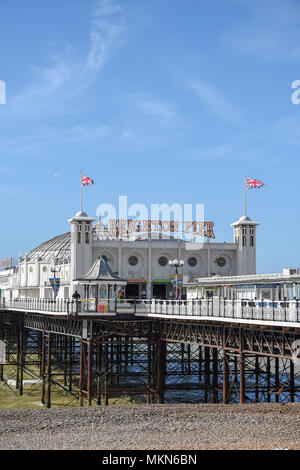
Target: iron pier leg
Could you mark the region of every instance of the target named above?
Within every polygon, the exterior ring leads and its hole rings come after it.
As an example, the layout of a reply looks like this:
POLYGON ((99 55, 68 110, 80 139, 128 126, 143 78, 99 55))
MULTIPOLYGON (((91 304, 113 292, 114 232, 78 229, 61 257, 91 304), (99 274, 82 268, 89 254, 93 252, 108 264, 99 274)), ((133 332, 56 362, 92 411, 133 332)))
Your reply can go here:
POLYGON ((85 361, 84 359, 85 351, 84 343, 81 337, 80 344, 80 376, 79 380, 80 398, 80 405, 82 408, 83 404, 83 390, 84 372, 84 367, 85 361))
POLYGON ((42 332, 41 343, 41 367, 42 387, 42 393, 41 402, 44 406, 45 405, 46 385, 46 340, 45 331, 42 332))
POLYGON ((229 375, 228 356, 226 350, 223 350, 223 404, 227 404, 228 403, 229 395, 229 375))
POLYGON ((89 338, 87 343, 88 351, 88 369, 87 386, 88 406, 91 406, 92 404, 92 338, 89 338))
POLYGON ((166 344, 164 341, 160 340, 158 343, 158 364, 157 379, 158 401, 159 405, 164 403, 165 379, 165 370, 166 348, 166 344))
POLYGON ((48 331, 48 342, 47 361, 47 408, 51 408, 51 342, 52 338, 50 333, 48 331))
POLYGON ((213 369, 212 383, 213 391, 213 403, 218 403, 218 349, 216 348, 212 348, 213 369))
POLYGON ((293 403, 295 400, 295 381, 294 368, 294 364, 293 360, 290 360, 290 401, 293 403))
POLYGON ((199 346, 199 356, 198 360, 199 364, 199 373, 198 371, 199 382, 203 381, 202 380, 202 346, 199 346))
POLYGON ((258 403, 259 401, 259 356, 256 355, 255 358, 255 402, 258 403))
POLYGON ((205 373, 204 396, 204 402, 207 403, 208 403, 208 394, 210 387, 210 348, 206 346, 205 349, 205 373))
POLYGON ((243 336, 242 329, 240 329, 240 377, 240 403, 245 403, 245 355, 243 351, 244 347, 243 340, 243 336))
POLYGON ((148 343, 148 352, 147 371, 147 404, 150 404, 151 402, 150 390, 151 388, 151 370, 152 356, 151 343, 149 338, 148 343))
MULTIPOLYGON (((277 357, 275 357, 275 384, 276 392, 278 392, 280 388, 279 371, 279 358, 277 357)), ((275 393, 275 401, 278 402, 279 402, 279 394, 277 393, 275 393)))
POLYGON ((267 402, 269 402, 271 401, 270 388, 270 358, 268 355, 267 360, 266 368, 267 382, 267 402))

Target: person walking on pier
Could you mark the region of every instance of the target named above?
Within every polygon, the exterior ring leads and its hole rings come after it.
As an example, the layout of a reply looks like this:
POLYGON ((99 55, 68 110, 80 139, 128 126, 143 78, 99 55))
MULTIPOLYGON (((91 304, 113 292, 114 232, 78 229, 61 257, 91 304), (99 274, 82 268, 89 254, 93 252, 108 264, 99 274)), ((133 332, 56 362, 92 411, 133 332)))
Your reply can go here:
POLYGON ((75 302, 76 307, 75 311, 76 310, 75 314, 77 318, 77 316, 80 310, 79 305, 80 294, 79 293, 76 289, 72 296, 72 298, 75 302))

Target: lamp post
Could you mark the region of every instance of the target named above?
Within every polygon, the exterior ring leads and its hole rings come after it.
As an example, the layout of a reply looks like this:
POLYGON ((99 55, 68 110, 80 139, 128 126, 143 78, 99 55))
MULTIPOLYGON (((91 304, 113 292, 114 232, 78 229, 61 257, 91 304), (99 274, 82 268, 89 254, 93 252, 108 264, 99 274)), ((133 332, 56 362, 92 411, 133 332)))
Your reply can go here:
POLYGON ((177 301, 178 297, 178 268, 183 266, 184 264, 184 260, 173 259, 175 260, 169 260, 169 265, 175 268, 175 281, 176 291, 175 298, 177 301))

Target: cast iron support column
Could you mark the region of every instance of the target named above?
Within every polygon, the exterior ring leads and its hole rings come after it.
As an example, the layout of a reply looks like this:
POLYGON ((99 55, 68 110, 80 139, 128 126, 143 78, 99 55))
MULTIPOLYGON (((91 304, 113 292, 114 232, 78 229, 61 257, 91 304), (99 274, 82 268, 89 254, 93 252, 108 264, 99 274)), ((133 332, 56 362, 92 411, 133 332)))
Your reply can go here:
POLYGON ((44 406, 45 405, 46 385, 46 345, 45 338, 46 340, 45 331, 42 332, 41 343, 41 367, 42 387, 42 393, 41 402, 44 406))
POLYGON ((293 404, 295 397, 295 384, 294 367, 294 363, 292 359, 290 362, 290 400, 293 404))
POLYGON ((163 404, 164 402, 165 380, 165 370, 166 348, 166 344, 163 340, 159 340, 158 345, 158 350, 157 381, 158 399, 158 403, 163 404))
POLYGON ((51 408, 51 342, 52 338, 50 332, 48 332, 48 342, 47 361, 47 408, 51 408))
POLYGON ((204 396, 204 402, 207 403, 208 403, 208 395, 210 387, 210 348, 207 346, 206 345, 204 355, 205 353, 205 373, 204 396))
POLYGON ((88 406, 91 406, 92 404, 92 338, 88 338, 87 344, 88 352, 88 369, 87 386, 87 390, 88 406))
POLYGON ((80 401, 80 405, 82 408, 83 404, 83 390, 84 372, 84 367, 85 361, 84 359, 85 351, 84 343, 81 337, 80 342, 80 376, 79 381, 80 401))
POLYGON ((240 329, 240 403, 245 403, 245 355, 243 351, 244 347, 243 340, 243 336, 242 329, 240 329))
POLYGON ((213 364, 212 362, 213 370, 212 380, 213 396, 213 403, 218 403, 218 349, 216 348, 212 348, 212 356, 213 364))
POLYGON ((227 404, 228 403, 229 395, 229 373, 228 358, 226 350, 224 348, 223 353, 223 404, 227 404))

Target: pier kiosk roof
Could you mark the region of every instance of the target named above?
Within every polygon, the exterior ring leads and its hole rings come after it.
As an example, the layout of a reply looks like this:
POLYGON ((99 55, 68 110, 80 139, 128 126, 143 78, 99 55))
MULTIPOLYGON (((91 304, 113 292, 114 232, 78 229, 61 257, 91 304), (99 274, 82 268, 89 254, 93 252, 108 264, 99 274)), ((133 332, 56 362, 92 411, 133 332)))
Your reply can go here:
POLYGON ((121 289, 127 284, 127 280, 122 278, 112 271, 106 260, 102 257, 96 260, 87 274, 77 279, 77 283, 84 286, 84 297, 86 300, 91 299, 115 299, 121 289))
POLYGON ((80 283, 88 284, 89 283, 94 283, 99 282, 113 285, 117 284, 119 285, 123 285, 127 284, 127 280, 117 275, 119 274, 114 273, 110 267, 105 259, 101 257, 96 260, 91 268, 86 275, 76 280, 80 283))

